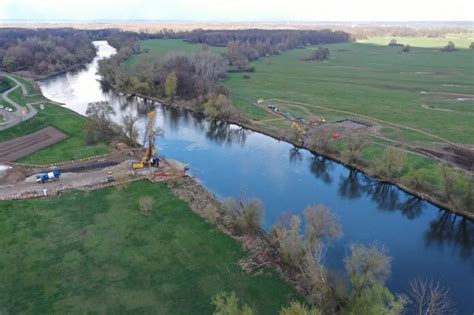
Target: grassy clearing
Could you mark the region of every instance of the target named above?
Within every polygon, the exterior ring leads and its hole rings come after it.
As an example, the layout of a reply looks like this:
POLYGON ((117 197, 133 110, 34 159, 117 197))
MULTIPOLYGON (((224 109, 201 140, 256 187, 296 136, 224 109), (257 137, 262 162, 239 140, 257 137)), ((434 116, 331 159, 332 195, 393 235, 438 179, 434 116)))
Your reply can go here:
MULTIPOLYGON (((151 39, 149 40, 145 40, 140 43, 143 52, 144 51, 148 50, 148 53, 145 53, 133 55, 131 57, 127 62, 128 65, 133 66, 141 55, 166 55, 172 52, 191 53, 198 53, 202 51, 202 46, 198 45, 190 44, 178 39, 169 39, 165 40, 155 39, 151 39)), ((213 52, 218 53, 226 51, 226 48, 209 47, 209 51, 213 52)))
POLYGON ((41 102, 44 101, 44 102, 48 101, 45 97, 39 94, 29 95, 24 95, 21 88, 17 88, 8 94, 9 98, 19 104, 19 105, 26 106, 26 104, 31 103, 41 102))
MULTIPOLYGON (((471 144, 474 127, 471 122, 474 109, 474 101, 462 102, 465 107, 460 107, 456 95, 439 94, 439 92, 474 95, 474 68, 465 65, 472 65, 473 51, 463 50, 453 53, 445 53, 425 48, 414 48, 410 54, 401 54, 398 47, 387 47, 356 43, 331 45, 331 59, 326 62, 309 62, 301 60, 309 54, 309 49, 288 51, 281 55, 255 61, 256 71, 248 81, 238 74, 231 74, 224 83, 234 94, 254 100, 275 98, 305 103, 307 111, 315 115, 321 115, 321 111, 315 105, 351 112, 418 129, 446 138, 454 142, 471 144), (445 107, 450 107, 451 111, 439 111, 421 107, 426 103, 434 102, 443 98, 445 107)), ((295 107, 294 112, 302 109, 295 107)))
POLYGON ((105 145, 92 146, 88 146, 86 142, 86 128, 85 130, 86 119, 78 114, 57 105, 48 104, 43 111, 38 108, 38 113, 34 118, 8 129, 0 131, 0 142, 29 134, 44 128, 48 126, 52 126, 66 133, 70 137, 62 141, 49 147, 39 151, 22 159, 18 162, 37 164, 44 164, 86 157, 110 152, 111 148, 105 145))
POLYGON ((364 43, 374 44, 381 45, 387 45, 392 39, 396 39, 398 43, 403 44, 408 44, 413 47, 437 48, 441 48, 447 45, 449 41, 453 42, 457 48, 469 48, 469 46, 474 40, 474 32, 469 34, 449 34, 444 37, 433 38, 427 37, 410 37, 394 36, 396 37, 388 36, 382 36, 372 37, 368 39, 359 41, 359 42, 364 43))
POLYGON ((245 254, 239 244, 214 228, 192 212, 186 204, 174 196, 165 185, 153 185, 145 181, 132 184, 123 190, 112 188, 87 193, 81 192, 69 192, 59 198, 0 203, 0 280, 0 313, 137 313, 174 314, 209 314, 213 311, 210 302, 212 296, 221 291, 235 291, 242 301, 256 307, 259 314, 276 314, 282 305, 295 297, 293 290, 269 271, 256 275, 247 275, 240 270, 236 263, 245 254), (145 217, 139 210, 138 199, 143 196, 152 196, 154 200, 153 214, 145 217))

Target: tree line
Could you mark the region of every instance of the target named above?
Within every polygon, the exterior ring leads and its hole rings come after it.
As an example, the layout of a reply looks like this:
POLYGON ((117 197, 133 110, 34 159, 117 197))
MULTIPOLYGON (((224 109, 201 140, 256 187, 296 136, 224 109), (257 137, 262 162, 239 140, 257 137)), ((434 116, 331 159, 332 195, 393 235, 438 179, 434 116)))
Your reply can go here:
POLYGON ((70 28, 25 29, 21 28, 6 28, 0 30, 0 70, 11 72, 20 71, 27 71, 35 75, 46 75, 66 70, 73 66, 89 63, 96 56, 96 50, 91 41, 98 40, 106 40, 115 48, 129 47, 135 53, 139 52, 138 40, 157 38, 184 38, 184 33, 165 30, 155 34, 139 33, 115 29, 81 30, 70 28))
MULTIPOLYGON (((454 314, 454 306, 448 289, 433 280, 418 278, 411 280, 408 293, 395 295, 386 286, 386 282, 390 276, 392 259, 384 246, 378 243, 365 244, 355 243, 349 244, 344 261, 344 272, 332 270, 325 264, 325 254, 333 242, 341 237, 343 232, 340 224, 330 209, 321 205, 310 205, 304 211, 304 219, 296 214, 284 216, 266 234, 261 227, 264 210, 262 203, 257 199, 240 200, 230 199, 222 204, 210 204, 197 211, 209 222, 215 225, 226 233, 235 237, 249 238, 253 240, 247 248, 250 254, 238 263, 245 272, 258 272, 261 268, 276 267, 281 277, 293 284, 304 298, 306 304, 294 302, 281 310, 280 314, 413 314, 454 314)), ((215 307, 215 314, 256 314, 255 310, 250 306, 240 304, 235 293, 221 292, 213 298, 212 303, 215 307)))
POLYGON ((205 51, 192 55, 188 54, 170 54, 166 56, 153 57, 145 55, 140 55, 134 67, 127 66, 126 62, 134 52, 129 46, 123 46, 115 56, 99 61, 99 72, 102 76, 102 82, 106 85, 122 92, 157 98, 172 102, 178 99, 192 103, 195 111, 205 113, 212 118, 228 118, 236 113, 228 96, 228 90, 218 82, 227 76, 228 62, 226 58, 221 55, 205 51))
POLYGON ((36 30, 14 29, 5 29, 0 32, 0 69, 11 72, 14 71, 28 71, 33 74, 42 75, 48 74, 64 70, 76 65, 90 62, 94 57, 96 53, 96 48, 91 44, 91 39, 86 33, 69 29, 36 30))
POLYGON ((341 31, 335 31, 327 29, 319 30, 274 30, 252 29, 247 29, 243 30, 195 30, 187 34, 184 40, 190 43, 197 44, 202 44, 219 47, 227 47, 227 57, 232 71, 254 72, 254 68, 248 65, 249 62, 270 55, 277 55, 289 49, 300 48, 311 45, 316 45, 334 43, 349 42, 353 40, 352 36, 348 33, 341 31))

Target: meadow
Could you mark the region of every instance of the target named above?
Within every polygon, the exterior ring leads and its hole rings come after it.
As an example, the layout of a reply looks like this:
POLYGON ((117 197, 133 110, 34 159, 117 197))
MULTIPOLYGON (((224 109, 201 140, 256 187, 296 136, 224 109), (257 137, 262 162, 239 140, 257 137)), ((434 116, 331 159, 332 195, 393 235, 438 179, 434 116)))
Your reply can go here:
POLYGON ((68 138, 47 148, 43 149, 21 159, 18 162, 34 164, 46 164, 97 155, 111 152, 111 148, 103 144, 92 146, 88 145, 86 141, 86 118, 70 110, 54 104, 46 104, 43 110, 38 106, 35 105, 38 111, 37 115, 31 119, 8 129, 0 131, 0 142, 6 141, 11 139, 29 134, 40 130, 48 126, 52 126, 67 134, 68 138))
POLYGON ((59 198, 8 202, 0 202, 0 313, 12 314, 23 313, 110 313, 208 314, 212 312, 211 298, 218 292, 235 292, 242 301, 256 308, 259 314, 276 314, 281 307, 297 297, 291 287, 276 276, 272 271, 266 270, 257 275, 250 275, 243 272, 237 263, 245 254, 240 244, 216 229, 190 210, 184 202, 176 198, 166 185, 141 181, 122 187, 104 189, 92 192, 67 192, 59 198), (139 199, 145 195, 153 198, 153 211, 148 217, 140 211, 139 199))
MULTIPOLYGON (((374 43, 384 43, 383 45, 360 43, 351 43, 327 45, 331 50, 330 60, 324 62, 304 61, 314 47, 287 51, 280 55, 263 58, 253 63, 256 67, 256 72, 250 74, 251 79, 246 79, 240 73, 231 73, 224 82, 229 89, 237 106, 247 113, 250 118, 261 119, 271 118, 252 104, 261 99, 269 100, 282 106, 296 115, 306 116, 327 117, 329 121, 347 118, 358 118, 349 113, 365 116, 390 123, 414 128, 456 143, 473 144, 474 126, 471 121, 474 117, 474 51, 467 49, 460 49, 455 52, 441 52, 439 48, 447 44, 448 39, 410 39, 423 46, 427 40, 432 44, 432 48, 413 47, 409 53, 400 53, 400 47, 387 47, 388 41, 375 38, 374 43), (323 108, 338 110, 346 113, 337 113, 323 108), (440 44, 436 48, 434 43, 440 44)), ((201 46, 188 44, 180 40, 146 40, 141 43, 142 49, 149 48, 149 54, 164 55, 174 52, 192 53, 201 51, 201 46)), ((396 136, 398 140, 423 143, 438 142, 439 139, 403 130, 395 131, 388 125, 380 130, 389 138, 396 136)), ((214 48, 216 52, 222 52, 222 48, 214 48)), ((135 54, 130 61, 139 57, 135 54)), ((464 44, 469 40, 463 39, 464 44)))

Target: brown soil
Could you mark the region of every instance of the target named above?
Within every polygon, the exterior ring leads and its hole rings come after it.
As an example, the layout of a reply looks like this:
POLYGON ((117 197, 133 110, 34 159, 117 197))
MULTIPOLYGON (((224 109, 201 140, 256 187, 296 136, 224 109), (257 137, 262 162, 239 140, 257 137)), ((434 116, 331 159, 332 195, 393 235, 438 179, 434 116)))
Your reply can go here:
POLYGON ((69 137, 60 131, 52 127, 46 127, 46 128, 28 135, 0 143, 0 161, 12 162, 49 146, 69 137))
POLYGON ((343 120, 335 122, 331 124, 330 125, 336 128, 341 128, 345 130, 357 130, 367 128, 372 126, 369 124, 364 123, 352 120, 350 120, 346 119, 348 120, 343 120))
POLYGON ((452 146, 447 146, 440 151, 419 147, 416 149, 419 151, 434 156, 438 158, 449 162, 463 169, 468 170, 474 170, 474 150, 472 149, 458 147, 452 146))

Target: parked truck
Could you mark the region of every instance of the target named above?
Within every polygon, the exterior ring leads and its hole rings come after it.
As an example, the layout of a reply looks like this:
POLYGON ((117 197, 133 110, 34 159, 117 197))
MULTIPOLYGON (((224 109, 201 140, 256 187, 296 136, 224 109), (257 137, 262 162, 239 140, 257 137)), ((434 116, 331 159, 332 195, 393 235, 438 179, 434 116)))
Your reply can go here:
POLYGON ((60 178, 61 174, 59 171, 50 171, 52 172, 43 173, 36 175, 36 182, 39 183, 45 183, 58 180, 60 178))

